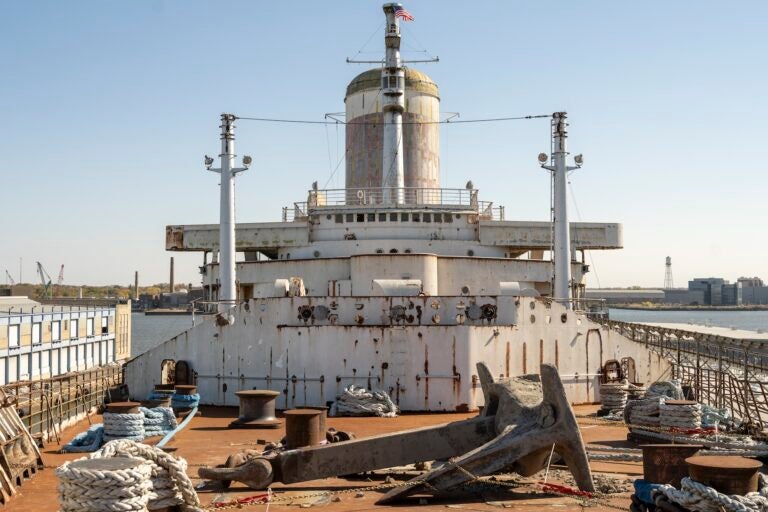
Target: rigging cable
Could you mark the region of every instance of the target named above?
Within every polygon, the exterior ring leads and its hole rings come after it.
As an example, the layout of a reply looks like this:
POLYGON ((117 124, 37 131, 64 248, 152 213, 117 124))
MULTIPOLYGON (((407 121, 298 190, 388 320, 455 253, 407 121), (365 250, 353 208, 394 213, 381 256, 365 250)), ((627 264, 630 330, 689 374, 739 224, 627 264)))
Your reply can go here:
MULTIPOLYGON (((570 178, 569 175, 567 181, 571 196, 572 201, 576 211, 579 222, 583 221, 582 219, 570 178)), ((601 288, 601 285, 598 272, 593 259, 592 255, 592 251, 585 250, 589 258, 592 268, 594 272, 598 287, 601 288)))
MULTIPOLYGON (((501 122, 517 120, 525 120, 547 118, 551 118, 551 114, 542 114, 540 115, 533 115, 489 118, 467 119, 432 121, 411 121, 413 122, 402 121, 403 125, 458 124, 501 122)), ((355 125, 383 125, 384 123, 380 122, 354 121, 348 122, 339 120, 335 121, 307 120, 273 118, 255 117, 246 117, 236 116, 236 119, 261 122, 288 123, 297 124, 307 124, 330 125, 336 124, 355 125)))

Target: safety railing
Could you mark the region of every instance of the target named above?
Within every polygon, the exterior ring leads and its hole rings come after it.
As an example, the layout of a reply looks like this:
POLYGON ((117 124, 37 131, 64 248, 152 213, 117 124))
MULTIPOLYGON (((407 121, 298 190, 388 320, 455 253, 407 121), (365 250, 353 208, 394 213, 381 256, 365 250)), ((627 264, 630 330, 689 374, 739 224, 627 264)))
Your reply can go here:
POLYGON ((494 220, 504 220, 504 206, 493 206, 493 202, 478 200, 478 189, 456 189, 404 187, 406 188, 360 188, 317 190, 309 191, 307 201, 293 203, 293 207, 283 207, 283 221, 304 220, 315 211, 327 209, 370 207, 384 208, 391 207, 401 208, 406 207, 445 208, 465 210, 478 214, 481 219, 494 220))
POLYGON ((606 320, 604 326, 644 345, 670 362, 672 366, 672 377, 680 379, 684 387, 690 389, 691 398, 713 407, 727 409, 733 416, 753 425, 758 431, 768 427, 768 340, 734 338, 690 330, 669 328, 644 324, 606 320))
POLYGON ((49 378, 26 381, 20 381, 3 386, 2 390, 8 400, 14 403, 20 417, 32 434, 43 433, 50 439, 54 438, 58 440, 61 430, 85 417, 95 408, 101 407, 107 402, 120 400, 118 388, 123 384, 123 370, 121 365, 113 364, 49 378))

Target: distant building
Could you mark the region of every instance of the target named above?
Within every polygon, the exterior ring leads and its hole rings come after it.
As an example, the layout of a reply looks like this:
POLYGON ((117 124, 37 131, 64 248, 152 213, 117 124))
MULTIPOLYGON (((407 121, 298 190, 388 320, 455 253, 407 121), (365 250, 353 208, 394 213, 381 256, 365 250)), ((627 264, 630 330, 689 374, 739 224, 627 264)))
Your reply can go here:
POLYGON ((741 277, 736 281, 741 284, 742 290, 742 300, 744 304, 768 304, 768 286, 765 286, 763 280, 757 277, 741 277))
POLYGON ((599 299, 604 300, 608 304, 637 304, 646 302, 655 303, 660 303, 664 302, 665 296, 665 291, 657 289, 587 289, 584 296, 588 299, 599 299))
POLYGON ((705 304, 705 294, 703 290, 698 289, 694 290, 684 289, 669 289, 664 291, 665 297, 663 302, 668 304, 691 305, 701 305, 705 304))
POLYGON ((44 304, 31 300, 24 296, 0 297, 0 385, 21 381, 45 378, 72 372, 76 372, 127 360, 130 356, 131 344, 131 317, 129 304, 58 305, 44 304))
POLYGON ((732 284, 723 278, 710 277, 708 278, 696 278, 688 282, 688 290, 702 291, 704 294, 704 305, 718 306, 725 305, 742 305, 742 290, 740 281, 732 284))

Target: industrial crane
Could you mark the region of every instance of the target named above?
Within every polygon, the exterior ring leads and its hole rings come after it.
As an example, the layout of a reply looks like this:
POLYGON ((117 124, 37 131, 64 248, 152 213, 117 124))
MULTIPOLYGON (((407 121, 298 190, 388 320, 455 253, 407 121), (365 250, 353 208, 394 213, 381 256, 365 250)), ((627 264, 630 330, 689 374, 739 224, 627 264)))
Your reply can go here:
POLYGON ((56 287, 56 291, 57 297, 61 297, 61 287, 63 283, 64 279, 64 264, 62 264, 60 268, 60 270, 57 281, 56 287))
POLYGON ((52 281, 51 277, 44 268, 40 261, 36 262, 37 266, 37 271, 41 281, 41 283, 44 287, 42 296, 50 298, 52 293, 51 287, 52 281))
POLYGON ((5 272, 7 284, 11 285, 11 286, 15 285, 15 282, 8 270, 6 268, 5 272))

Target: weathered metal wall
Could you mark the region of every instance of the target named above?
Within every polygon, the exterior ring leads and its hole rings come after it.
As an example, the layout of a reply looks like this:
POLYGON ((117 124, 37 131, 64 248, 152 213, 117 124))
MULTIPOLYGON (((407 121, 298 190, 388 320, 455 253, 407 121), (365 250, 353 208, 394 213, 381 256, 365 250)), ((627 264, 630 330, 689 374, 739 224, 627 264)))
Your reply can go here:
POLYGON ((161 362, 166 359, 193 361, 203 403, 236 405, 235 391, 254 388, 280 390, 279 407, 287 408, 299 405, 322 405, 333 400, 344 387, 353 383, 371 388, 388 390, 403 410, 472 410, 483 403, 474 365, 483 360, 498 377, 537 372, 541 361, 557 365, 572 403, 593 402, 599 400, 598 374, 605 360, 633 357, 641 379, 648 383, 661 376, 669 364, 642 344, 630 340, 556 304, 528 298, 479 296, 475 297, 391 297, 319 298, 303 297, 252 300, 237 309, 233 326, 219 327, 210 320, 132 360, 126 367, 126 379, 135 398, 143 398, 160 379, 161 362))

